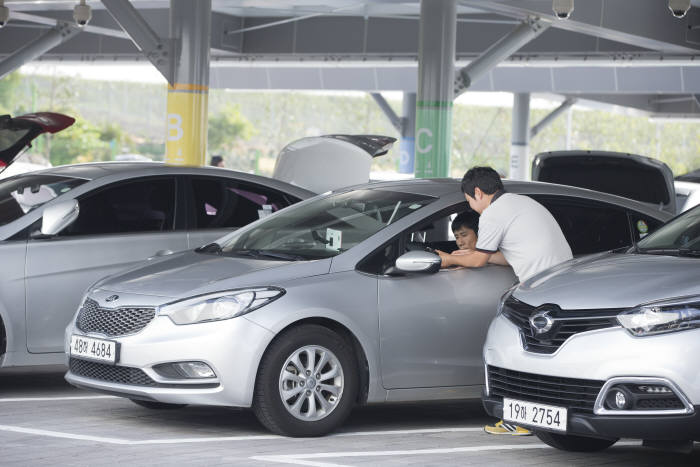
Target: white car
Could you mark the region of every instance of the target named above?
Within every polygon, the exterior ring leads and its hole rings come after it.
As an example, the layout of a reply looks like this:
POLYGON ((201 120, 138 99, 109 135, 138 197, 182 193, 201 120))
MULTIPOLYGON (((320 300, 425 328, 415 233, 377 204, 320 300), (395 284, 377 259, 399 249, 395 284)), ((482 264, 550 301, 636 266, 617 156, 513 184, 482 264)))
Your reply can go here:
POLYGON ((683 214, 641 240, 628 251, 604 253, 572 260, 529 279, 502 297, 498 315, 490 325, 484 348, 487 382, 483 403, 489 414, 532 429, 543 442, 560 449, 574 451, 594 451, 608 448, 620 438, 642 439, 646 444, 688 450, 700 439, 700 374, 696 357, 700 352, 700 210, 700 206, 683 214))

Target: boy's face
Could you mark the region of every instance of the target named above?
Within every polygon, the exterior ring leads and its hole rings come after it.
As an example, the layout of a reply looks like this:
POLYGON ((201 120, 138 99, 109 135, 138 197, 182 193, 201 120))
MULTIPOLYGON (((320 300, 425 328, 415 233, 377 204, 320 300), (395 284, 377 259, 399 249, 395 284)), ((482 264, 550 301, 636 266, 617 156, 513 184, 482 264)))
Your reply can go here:
POLYGON ((477 235, 473 230, 463 226, 454 231, 455 238, 458 248, 461 250, 471 249, 471 250, 475 249, 477 240, 477 235))

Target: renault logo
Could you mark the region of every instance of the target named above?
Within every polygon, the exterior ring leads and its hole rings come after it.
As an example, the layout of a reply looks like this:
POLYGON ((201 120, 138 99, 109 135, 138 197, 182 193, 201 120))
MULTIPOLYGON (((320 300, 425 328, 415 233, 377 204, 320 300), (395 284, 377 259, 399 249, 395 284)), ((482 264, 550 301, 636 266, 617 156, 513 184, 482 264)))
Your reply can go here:
POLYGON ((544 334, 551 330, 554 323, 553 319, 550 315, 550 311, 539 311, 531 316, 529 319, 530 326, 532 330, 534 335, 544 334))
POLYGON ((119 296, 117 295, 111 295, 104 300, 107 302, 111 302, 115 301, 119 299, 119 296))

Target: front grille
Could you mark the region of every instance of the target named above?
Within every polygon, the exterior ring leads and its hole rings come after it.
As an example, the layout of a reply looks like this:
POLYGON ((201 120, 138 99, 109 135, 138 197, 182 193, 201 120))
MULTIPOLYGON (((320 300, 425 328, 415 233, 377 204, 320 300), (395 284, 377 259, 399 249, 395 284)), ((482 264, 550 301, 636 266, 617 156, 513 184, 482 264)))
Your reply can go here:
POLYGON ((674 396, 674 397, 646 399, 640 399, 636 401, 635 409, 640 410, 665 410, 684 409, 685 407, 681 400, 674 396))
POLYGON ((503 309, 503 315, 512 322, 520 329, 520 333, 524 348, 529 352, 545 354, 552 354, 568 339, 575 334, 595 330, 619 326, 616 317, 621 310, 611 309, 587 310, 561 310, 555 305, 544 305, 540 307, 533 307, 510 296, 505 303, 503 309), (536 334, 530 324, 530 317, 542 311, 548 311, 554 324, 548 332, 541 334, 536 334))
POLYGON ((492 366, 488 366, 487 372, 489 392, 490 396, 497 396, 564 407, 576 412, 592 413, 597 396, 604 384, 602 381, 556 377, 514 371, 492 366))
POLYGON ((94 332, 101 333, 108 336, 119 336, 137 333, 143 329, 155 316, 155 308, 122 308, 112 309, 100 308, 98 303, 88 297, 85 301, 79 313, 76 324, 78 328, 84 332, 94 332))
POLYGON ((140 369, 129 367, 116 366, 74 358, 70 358, 69 365, 71 373, 87 378, 114 383, 142 386, 156 386, 159 385, 140 369))

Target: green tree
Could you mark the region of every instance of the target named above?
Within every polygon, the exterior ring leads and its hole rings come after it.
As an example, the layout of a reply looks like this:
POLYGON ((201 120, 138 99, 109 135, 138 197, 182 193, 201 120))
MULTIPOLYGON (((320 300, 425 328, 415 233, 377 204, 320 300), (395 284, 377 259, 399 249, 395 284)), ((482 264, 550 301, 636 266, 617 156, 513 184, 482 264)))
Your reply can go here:
POLYGON ((254 133, 254 128, 248 119, 242 115, 238 107, 230 105, 209 118, 208 125, 208 146, 211 152, 230 152, 240 140, 248 140, 254 133))
POLYGON ((0 79, 0 114, 10 114, 14 112, 15 108, 15 102, 17 102, 17 96, 18 88, 20 83, 21 77, 18 71, 15 71, 0 79))
POLYGON ((75 163, 98 161, 108 159, 110 155, 109 150, 109 143, 101 139, 101 132, 99 128, 79 117, 72 126, 56 134, 51 137, 50 154, 50 160, 53 165, 61 165, 75 163))

